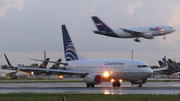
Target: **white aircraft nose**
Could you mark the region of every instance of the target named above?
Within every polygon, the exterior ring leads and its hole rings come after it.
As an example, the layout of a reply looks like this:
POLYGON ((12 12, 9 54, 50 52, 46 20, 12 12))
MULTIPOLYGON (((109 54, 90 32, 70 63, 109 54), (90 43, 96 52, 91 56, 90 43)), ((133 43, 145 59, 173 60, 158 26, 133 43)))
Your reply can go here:
POLYGON ((172 27, 171 32, 177 31, 173 28, 172 27))
POLYGON ((148 68, 144 70, 145 74, 144 76, 147 78, 151 76, 153 73, 152 69, 150 68, 148 68))
POLYGON ((173 27, 173 32, 176 31, 173 27))

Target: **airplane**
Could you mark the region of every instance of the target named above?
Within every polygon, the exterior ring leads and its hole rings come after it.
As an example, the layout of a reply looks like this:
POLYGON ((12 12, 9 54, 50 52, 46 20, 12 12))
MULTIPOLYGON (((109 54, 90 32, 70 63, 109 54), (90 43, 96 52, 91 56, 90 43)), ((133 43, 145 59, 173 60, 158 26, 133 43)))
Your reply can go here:
POLYGON ((179 64, 174 61, 174 62, 170 59, 167 60, 177 69, 180 69, 180 68, 179 64))
POLYGON ((156 36, 159 36, 164 35, 164 39, 165 39, 165 35, 168 34, 169 34, 175 31, 175 29, 169 26, 154 26, 144 27, 130 28, 126 28, 112 29, 109 27, 96 16, 92 16, 92 18, 94 22, 96 27, 97 27, 98 31, 94 30, 94 33, 107 36, 111 37, 120 38, 137 38, 133 40, 140 43, 139 37, 144 37, 146 39, 153 39, 155 35, 156 36))
MULTIPOLYGON (((16 76, 19 76, 24 75, 22 76, 27 75, 34 75, 43 74, 44 72, 45 71, 40 71, 34 70, 36 71, 30 70, 25 70, 21 69, 17 74, 16 72, 16 76)), ((13 70, 17 70, 19 67, 12 66, 9 60, 6 55, 5 53, 4 55, 8 65, 12 68, 9 69, 13 70)), ((49 60, 51 58, 46 58, 44 62, 43 60, 43 63, 37 68, 46 68, 49 60)), ((25 68, 29 68, 27 67, 22 67, 25 68)), ((35 68, 34 67, 34 69, 35 69, 35 68)))
MULTIPOLYGON (((87 87, 93 87, 97 84, 101 84, 103 80, 103 77, 108 77, 112 79, 112 86, 115 87, 120 87, 121 85, 122 80, 127 80, 131 82, 133 84, 138 84, 139 88, 140 86, 141 88, 142 84, 146 83, 148 77, 149 77, 152 75, 153 71, 165 70, 168 68, 167 65, 166 58, 165 60, 165 64, 164 68, 156 69, 151 69, 148 64, 142 61, 133 59, 87 59, 83 57, 78 54, 72 41, 67 30, 65 25, 62 25, 62 30, 64 47, 65 63, 60 63, 63 64, 64 64, 65 68, 69 69, 67 70, 62 70, 48 69, 44 69, 36 68, 39 70, 43 70, 43 71, 59 73, 70 74, 74 74, 79 75, 83 78, 85 82, 87 87)), ((25 68, 28 69, 33 69, 31 68, 25 68)))
MULTIPOLYGON (((166 70, 158 71, 162 74, 164 74, 168 76, 171 75, 180 75, 180 69, 179 69, 175 67, 174 66, 169 60, 170 60, 172 59, 168 59, 167 63, 168 65, 168 69, 166 70)), ((158 62, 161 68, 162 66, 163 68, 164 64, 163 62, 159 60, 158 62)), ((164 60, 163 58, 162 60, 164 60)))
POLYGON ((15 75, 19 72, 18 68, 17 70, 12 70, 0 69, 0 77, 5 78, 7 76, 12 77, 13 76, 17 76, 15 75))

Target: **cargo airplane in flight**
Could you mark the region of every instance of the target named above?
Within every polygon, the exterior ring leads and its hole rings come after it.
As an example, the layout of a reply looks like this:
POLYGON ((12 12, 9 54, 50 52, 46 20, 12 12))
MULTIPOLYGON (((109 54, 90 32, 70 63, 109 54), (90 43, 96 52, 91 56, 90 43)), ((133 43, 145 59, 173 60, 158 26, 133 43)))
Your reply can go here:
POLYGON ((94 33, 107 36, 111 37, 120 38, 137 38, 133 40, 140 43, 139 37, 144 37, 146 39, 153 39, 155 35, 156 36, 159 36, 164 35, 164 39, 165 39, 165 35, 168 34, 169 34, 175 31, 175 29, 169 26, 154 26, 144 27, 130 28, 126 28, 112 29, 109 27, 97 17, 95 16, 92 17, 92 18, 98 30, 97 32, 95 29, 94 33))
MULTIPOLYGON (((78 54, 72 41, 69 35, 65 25, 62 25, 62 30, 64 47, 65 63, 61 63, 59 64, 63 64, 67 70, 44 69, 40 68, 37 68, 35 69, 43 71, 52 72, 66 74, 72 74, 81 75, 85 82, 87 87, 93 87, 97 84, 103 83, 102 82, 104 77, 106 77, 112 79, 112 86, 115 87, 120 87, 121 85, 122 80, 127 80, 131 82, 133 84, 138 84, 139 88, 140 86, 141 88, 142 84, 146 83, 148 77, 149 77, 152 75, 153 71, 165 70, 167 69, 166 60, 166 58, 164 64, 165 62, 164 68, 156 69, 151 69, 148 64, 142 61, 133 59, 86 59, 78 54)), ((32 69, 30 68, 25 68, 28 69, 32 69)))

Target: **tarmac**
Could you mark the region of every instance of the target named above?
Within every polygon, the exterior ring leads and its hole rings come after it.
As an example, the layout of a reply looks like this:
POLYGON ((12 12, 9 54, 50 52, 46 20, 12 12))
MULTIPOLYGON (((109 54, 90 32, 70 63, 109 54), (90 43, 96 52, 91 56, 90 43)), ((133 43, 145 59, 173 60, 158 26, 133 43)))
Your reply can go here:
POLYGON ((174 95, 180 94, 180 82, 148 82, 141 87, 142 88, 137 87, 137 85, 132 86, 131 83, 127 82, 123 82, 121 85, 121 87, 112 87, 112 83, 110 82, 104 82, 101 84, 97 85, 96 84, 94 88, 88 88, 86 87, 86 83, 78 82, 80 83, 1 83, 0 86, 0 93, 19 93, 19 92, 23 93, 27 92, 40 93, 93 93, 112 94, 120 94, 118 95, 127 94, 166 94, 170 94, 174 95))

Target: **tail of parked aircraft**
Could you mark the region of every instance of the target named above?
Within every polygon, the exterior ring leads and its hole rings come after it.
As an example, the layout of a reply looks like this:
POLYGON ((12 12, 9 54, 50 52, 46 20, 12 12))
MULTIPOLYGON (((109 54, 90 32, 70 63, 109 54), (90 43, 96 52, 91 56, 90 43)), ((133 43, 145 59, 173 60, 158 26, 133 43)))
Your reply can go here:
POLYGON ((168 64, 167 63, 166 56, 164 56, 164 67, 168 69, 168 64))
POLYGON ((5 53, 4 55, 5 57, 7 62, 10 67, 13 67, 9 61, 5 53))
MULTIPOLYGON (((49 69, 58 69, 60 64, 60 63, 54 63, 54 65, 49 69)), ((62 59, 58 59, 58 61, 56 62, 61 62, 62 59)))
POLYGON ((160 67, 164 67, 164 63, 162 61, 158 61, 160 67))
POLYGON ((99 31, 94 31, 95 33, 105 35, 107 36, 118 37, 111 29, 112 28, 110 28, 103 22, 98 18, 99 17, 94 16, 92 18, 95 24, 95 25, 99 31))
POLYGON ((48 64, 48 62, 50 58, 46 58, 43 62, 38 68, 46 68, 48 64))
POLYGON ((85 58, 77 54, 75 47, 73 44, 73 43, 69 35, 65 25, 62 25, 62 31, 63 37, 64 49, 65 59, 66 61, 79 60, 85 59, 85 58))

